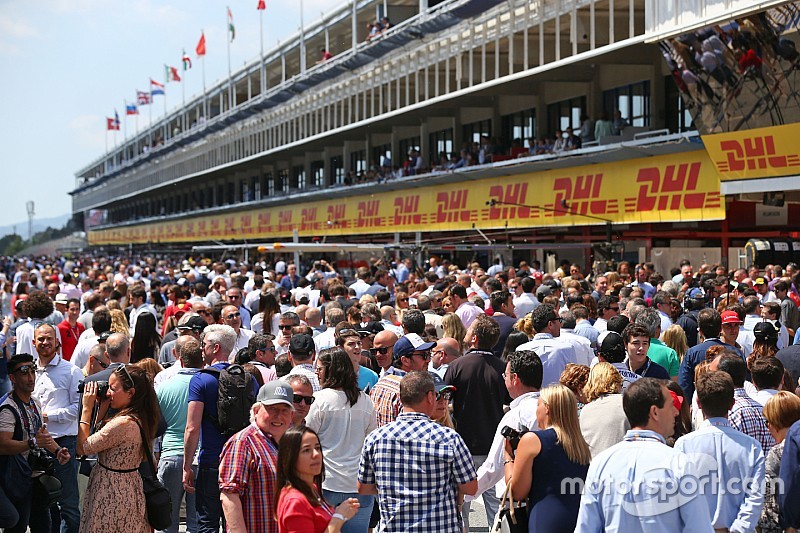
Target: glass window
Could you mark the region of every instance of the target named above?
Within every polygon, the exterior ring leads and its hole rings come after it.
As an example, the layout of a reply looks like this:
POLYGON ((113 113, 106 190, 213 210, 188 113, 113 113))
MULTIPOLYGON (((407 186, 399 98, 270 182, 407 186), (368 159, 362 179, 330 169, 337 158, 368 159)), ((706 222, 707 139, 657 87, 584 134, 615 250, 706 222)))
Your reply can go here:
POLYGON ((568 126, 576 129, 580 128, 580 117, 585 111, 587 107, 587 98, 584 96, 548 104, 547 109, 547 120, 548 130, 550 135, 554 134, 556 130, 565 130, 568 126))
POLYGON ((536 122, 534 109, 529 109, 510 114, 502 117, 502 128, 504 139, 509 143, 517 140, 524 145, 526 139, 532 138, 536 138, 536 122))
POLYGON ((453 152, 454 144, 453 135, 453 131, 452 127, 447 129, 436 132, 430 134, 430 148, 431 160, 438 160, 440 153, 450 154, 453 152))
POLYGON ((366 157, 366 150, 360 150, 358 151, 354 151, 350 153, 350 163, 351 171, 358 173, 366 171, 367 166, 366 157))
POLYGON ((480 139, 482 136, 491 137, 491 120, 487 119, 488 120, 479 121, 464 125, 462 128, 463 137, 464 141, 472 143, 480 143, 480 139))
POLYGON ((631 126, 640 127, 646 127, 650 126, 651 119, 650 114, 650 81, 642 81, 608 90, 603 92, 604 109, 612 116, 616 110, 619 110, 622 116, 631 126))
POLYGON ((335 156, 330 159, 330 165, 331 175, 333 179, 333 183, 339 185, 344 184, 345 175, 342 156, 335 156))
POLYGON ((324 164, 325 163, 321 160, 311 162, 311 173, 313 182, 313 186, 318 187, 324 187, 326 184, 325 179, 324 164))

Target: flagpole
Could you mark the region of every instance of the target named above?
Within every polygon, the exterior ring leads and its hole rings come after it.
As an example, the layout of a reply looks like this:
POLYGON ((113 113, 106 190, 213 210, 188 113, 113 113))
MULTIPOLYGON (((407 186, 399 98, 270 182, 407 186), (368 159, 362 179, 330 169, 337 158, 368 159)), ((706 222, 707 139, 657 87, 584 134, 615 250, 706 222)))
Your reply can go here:
POLYGON ((152 88, 151 86, 150 97, 150 101, 148 107, 148 140, 149 148, 152 148, 153 144, 152 118, 152 111, 154 98, 152 94, 152 88))
POLYGON ((229 93, 228 97, 229 103, 229 111, 233 106, 232 86, 231 63, 230 48, 231 40, 229 35, 230 33, 230 26, 233 22, 229 18, 230 9, 231 8, 227 7, 226 16, 226 21, 227 33, 226 31, 228 69, 229 81, 229 93))
POLYGON ((260 93, 264 95, 265 89, 265 71, 264 56, 263 33, 263 10, 259 10, 260 32, 260 93))
MULTIPOLYGON (((203 83, 203 111, 204 109, 203 119, 204 121, 208 120, 208 105, 206 88, 205 65, 205 50, 203 54, 204 55, 200 56, 202 60, 201 63, 203 83)), ((204 36, 204 30, 201 30, 201 36, 205 37, 204 36)))
POLYGON ((164 116, 166 119, 167 115, 167 97, 166 88, 169 81, 169 79, 167 70, 165 70, 164 95, 163 93, 164 101, 164 116))
POLYGON ((125 116, 123 128, 123 142, 127 142, 127 122, 128 118, 127 105, 127 100, 124 100, 124 106, 125 112, 124 116, 125 116))

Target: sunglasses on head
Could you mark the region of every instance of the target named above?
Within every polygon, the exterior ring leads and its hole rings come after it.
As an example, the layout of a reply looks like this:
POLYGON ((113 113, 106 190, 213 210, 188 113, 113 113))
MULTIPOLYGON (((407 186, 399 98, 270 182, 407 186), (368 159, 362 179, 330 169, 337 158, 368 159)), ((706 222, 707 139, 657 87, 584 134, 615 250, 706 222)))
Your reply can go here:
POLYGON ((391 348, 389 347, 383 347, 381 348, 370 348, 369 350, 370 354, 374 356, 378 354, 379 353, 383 355, 389 354, 388 353, 391 348))
POLYGON ((128 365, 121 365, 114 370, 119 375, 127 379, 130 387, 134 387, 135 383, 132 377, 127 368, 128 365))
POLYGON ((347 328, 349 329, 342 329, 339 333, 339 337, 350 336, 360 336, 359 332, 354 329, 347 328))
POLYGON ((305 402, 304 403, 309 406, 313 404, 315 400, 316 399, 312 396, 307 396, 299 395, 295 393, 293 399, 293 403, 298 404, 305 402))
POLYGON ((37 368, 36 364, 25 364, 15 369, 13 373, 18 373, 24 375, 32 374, 36 372, 37 368))

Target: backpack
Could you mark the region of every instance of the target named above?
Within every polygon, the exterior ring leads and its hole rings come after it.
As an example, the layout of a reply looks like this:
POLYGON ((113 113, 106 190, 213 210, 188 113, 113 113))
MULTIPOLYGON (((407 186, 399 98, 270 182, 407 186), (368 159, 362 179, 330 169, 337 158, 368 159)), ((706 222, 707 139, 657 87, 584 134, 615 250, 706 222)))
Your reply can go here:
POLYGON ((217 417, 208 416, 211 421, 223 437, 227 438, 248 426, 250 422, 250 411, 256 400, 252 379, 242 365, 232 364, 221 370, 210 368, 204 369, 200 372, 212 375, 218 380, 217 417))

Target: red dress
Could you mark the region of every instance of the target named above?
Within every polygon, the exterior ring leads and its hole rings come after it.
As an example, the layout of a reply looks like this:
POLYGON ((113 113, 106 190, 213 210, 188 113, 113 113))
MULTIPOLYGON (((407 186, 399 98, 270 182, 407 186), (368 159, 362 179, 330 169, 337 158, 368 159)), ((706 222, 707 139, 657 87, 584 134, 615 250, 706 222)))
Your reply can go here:
POLYGON ((320 506, 312 506, 304 494, 292 487, 284 487, 281 492, 278 503, 277 510, 279 533, 323 533, 327 527, 334 511, 330 506, 324 503, 320 506))

